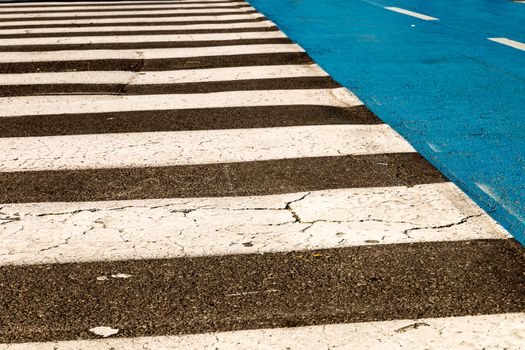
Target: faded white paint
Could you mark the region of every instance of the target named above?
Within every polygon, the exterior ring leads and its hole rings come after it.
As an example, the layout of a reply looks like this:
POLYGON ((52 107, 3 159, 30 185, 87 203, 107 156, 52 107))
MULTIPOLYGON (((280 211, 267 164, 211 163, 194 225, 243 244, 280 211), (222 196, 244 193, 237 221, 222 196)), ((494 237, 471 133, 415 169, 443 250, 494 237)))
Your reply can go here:
POLYGON ((139 23, 156 22, 178 22, 201 21, 211 21, 234 20, 240 20, 264 17, 261 13, 253 13, 251 14, 227 15, 203 16, 205 15, 197 16, 188 16, 166 17, 155 17, 133 18, 105 18, 66 20, 44 20, 22 21, 14 21, 4 22, 0 21, 0 27, 34 25, 68 24, 73 26, 78 24, 128 23, 134 23, 141 22, 139 23))
POLYGON ((90 332, 101 337, 106 338, 116 334, 119 332, 119 329, 115 329, 110 327, 104 326, 100 326, 96 327, 89 329, 90 332))
POLYGON ((191 94, 132 95, 61 95, 4 97, 0 98, 0 117, 12 117, 29 115, 72 114, 135 111, 142 111, 205 108, 256 106, 313 105, 341 107, 363 105, 358 98, 345 88, 337 88, 333 89, 278 90, 237 91, 191 94))
POLYGON ((94 60, 127 59, 160 59, 179 58, 200 57, 225 56, 255 54, 287 53, 304 52, 304 50, 295 44, 262 44, 260 45, 239 45, 204 47, 178 48, 137 49, 115 50, 71 50, 49 51, 25 52, 3 52, 0 56, 0 63, 36 62, 71 61, 94 60))
POLYGON ((220 7, 225 7, 242 5, 246 5, 247 3, 243 1, 224 1, 220 0, 220 1, 201 3, 189 3, 177 1, 178 2, 168 2, 161 4, 152 4, 144 3, 123 5, 105 6, 96 5, 88 6, 74 6, 75 3, 70 4, 73 6, 37 7, 32 7, 28 6, 19 9, 4 7, 0 4, 0 15, 6 12, 23 11, 30 15, 30 11, 45 11, 46 14, 51 15, 57 12, 68 11, 89 10, 93 11, 100 10, 118 10, 149 9, 170 9, 193 8, 220 7))
POLYGON ((0 265, 14 265, 113 260, 146 259, 235 254, 248 254, 283 251, 295 251, 367 245, 478 239, 503 239, 511 236, 467 197, 452 182, 411 186, 339 189, 290 194, 244 197, 190 198, 68 203, 38 203, 6 204, 0 206, 0 265))
POLYGON ((0 171, 6 172, 52 170, 161 166, 240 162, 309 157, 416 152, 409 144, 386 124, 379 125, 325 125, 223 130, 212 130, 76 135, 39 137, 0 138, 0 171))
POLYGON ((512 47, 519 50, 525 51, 525 43, 520 42, 516 41, 506 38, 489 38, 487 39, 507 46, 512 47))
POLYGON ((193 34, 170 34, 148 35, 101 36, 64 37, 36 38, 26 38, 4 39, 0 40, 0 47, 14 45, 28 46, 41 45, 96 44, 112 43, 116 44, 123 43, 140 43, 163 42, 200 41, 215 41, 238 40, 263 39, 287 38, 281 31, 268 31, 265 32, 229 33, 193 34))
POLYGON ((320 349, 343 350, 357 349, 364 350, 391 350, 395 349, 412 350, 441 350, 445 349, 462 350, 525 350, 525 313, 504 314, 422 319, 323 325, 305 327, 264 329, 176 336, 166 336, 106 339, 100 340, 80 340, 57 342, 13 344, 0 344, 0 350, 110 350, 114 349, 125 350, 177 350, 192 349, 225 350, 281 349, 298 350, 316 350, 320 349))
POLYGON ((55 13, 51 14, 45 13, 35 13, 13 14, 0 14, 0 20, 13 19, 13 18, 22 20, 25 18, 31 19, 51 17, 60 17, 71 18, 87 16, 92 17, 121 16, 138 15, 154 15, 177 14, 197 14, 204 13, 208 14, 228 12, 234 13, 238 12, 241 13, 251 11, 255 11, 254 7, 246 6, 245 7, 225 9, 208 8, 188 9, 163 9, 157 10, 157 9, 145 11, 113 11, 103 12, 99 11, 91 12, 75 12, 55 13))
POLYGON ((36 28, 14 29, 0 29, 0 35, 27 34, 72 33, 77 33, 118 32, 126 32, 130 33, 135 32, 162 31, 173 31, 175 30, 186 31, 206 29, 220 29, 247 28, 259 28, 270 27, 276 25, 272 22, 267 20, 265 21, 251 22, 229 23, 201 24, 173 25, 139 26, 92 26, 87 28, 85 27, 67 27, 63 28, 59 27, 53 28, 36 28))
MULTIPOLYGON (((138 1, 102 1, 80 2, 75 1, 75 5, 84 5, 93 6, 99 8, 101 3, 113 5, 126 6, 138 4, 150 4, 152 0, 145 0, 141 1, 137 0, 138 1)), ((21 8, 26 9, 29 7, 33 7, 37 6, 35 2, 31 2, 25 3, 19 2, 17 3, 6 3, 4 4, 0 3, 0 8, 13 10, 17 8, 21 8)), ((198 0, 197 2, 214 3, 219 2, 223 2, 226 0, 198 0)), ((45 5, 64 5, 64 2, 47 2, 46 0, 45 5)), ((156 0, 155 3, 166 4, 172 4, 175 2, 171 0, 165 1, 160 1, 156 0)), ((197 1, 197 0, 177 0, 176 3, 180 3, 193 2, 197 1)), ((60 6, 55 7, 60 9, 60 6)))
POLYGON ((329 76, 318 65, 311 64, 307 65, 282 65, 212 68, 186 70, 134 72, 130 71, 102 71, 31 73, 13 74, 0 74, 0 85, 29 85, 52 84, 123 84, 134 85, 157 84, 172 84, 228 81, 304 77, 316 77, 329 76))
POLYGON ((385 9, 402 14, 414 17, 420 19, 428 21, 436 21, 440 19, 433 17, 429 16, 419 13, 400 8, 396 7, 385 7, 385 9))

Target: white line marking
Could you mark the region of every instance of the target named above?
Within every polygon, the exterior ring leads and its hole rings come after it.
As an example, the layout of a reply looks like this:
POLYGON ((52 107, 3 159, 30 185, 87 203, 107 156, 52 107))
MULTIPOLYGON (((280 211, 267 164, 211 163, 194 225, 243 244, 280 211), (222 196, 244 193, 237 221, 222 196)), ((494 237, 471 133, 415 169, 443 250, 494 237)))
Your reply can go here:
POLYGON ((62 25, 64 24, 74 26, 78 24, 91 24, 130 23, 167 22, 178 22, 201 21, 213 21, 236 20, 241 20, 265 17, 259 13, 254 13, 252 14, 226 15, 204 16, 190 16, 168 17, 157 17, 135 18, 120 18, 98 19, 88 19, 66 20, 51 20, 29 21, 20 21, 4 22, 0 21, 0 27, 17 26, 51 25, 58 24, 62 25))
POLYGON ((362 105, 362 103, 358 98, 345 88, 338 88, 334 89, 279 90, 239 91, 233 91, 198 94, 187 94, 135 95, 63 95, 6 97, 0 98, 0 117, 13 117, 27 115, 69 114, 159 110, 232 107, 255 106, 308 105, 317 105, 343 107, 362 105))
POLYGON ((523 43, 506 38, 486 38, 489 40, 508 46, 512 47, 519 50, 525 51, 525 43, 523 43))
POLYGON ((304 77, 316 77, 329 76, 319 66, 312 64, 310 65, 290 65, 258 66, 215 68, 187 70, 134 72, 128 71, 102 71, 34 73, 10 74, 0 74, 0 85, 30 85, 53 84, 123 84, 134 85, 157 84, 171 84, 226 81, 304 77))
MULTIPOLYGON (((80 2, 74 2, 75 5, 89 5, 85 7, 94 7, 98 8, 102 4, 108 4, 116 6, 126 6, 140 4, 145 5, 149 5, 151 2, 151 0, 146 0, 144 1, 126 1, 128 2, 120 1, 102 1, 80 2)), ((23 8, 24 10, 29 7, 36 7, 35 2, 22 3, 21 1, 16 3, 0 3, 0 8, 6 9, 16 10, 16 8, 23 8)), ((176 3, 196 2, 196 1, 200 2, 211 3, 223 2, 226 0, 188 0, 166 1, 159 1, 155 0, 156 3, 164 4, 168 5, 176 3)), ((45 2, 45 5, 64 5, 64 2, 45 2)), ((53 6, 56 8, 60 8, 60 6, 53 6)), ((44 9, 49 7, 38 7, 44 9)))
POLYGON ((5 30, 0 29, 0 35, 23 34, 75 33, 119 32, 126 32, 131 33, 136 32, 159 31, 170 31, 179 30, 186 31, 204 29, 222 29, 245 28, 257 28, 270 27, 274 26, 274 23, 270 21, 262 21, 258 22, 230 23, 204 24, 172 25, 142 26, 103 26, 89 27, 45 28, 9 29, 11 30, 3 29, 5 30))
POLYGON ((385 7, 385 9, 395 12, 399 13, 418 18, 424 20, 428 21, 432 21, 439 20, 438 18, 433 17, 422 14, 415 12, 396 7, 385 7))
MULTIPOLYGON (((25 7, 20 9, 0 7, 0 15, 5 12, 24 11, 27 15, 31 15, 30 11, 46 11, 45 14, 52 15, 55 13, 68 13, 63 11, 92 10, 92 11, 101 10, 127 10, 147 8, 148 9, 172 9, 195 8, 220 7, 225 7, 242 5, 246 5, 247 3, 243 1, 230 2, 224 1, 218 1, 211 3, 211 2, 200 4, 190 4, 174 2, 167 4, 151 4, 115 6, 78 6, 56 7, 25 7)), ((77 15, 81 15, 80 11, 77 15)))
POLYGON ((239 162, 308 157, 414 152, 413 148, 387 125, 380 125, 334 125, 286 127, 259 129, 212 130, 81 135, 38 137, 0 138, 0 171, 8 172, 49 170, 106 168, 161 166, 239 162))
POLYGON ((231 350, 273 349, 307 350, 330 349, 390 350, 395 349, 411 350, 434 349, 473 350, 478 349, 494 349, 523 350, 522 342, 525 335, 525 313, 502 314, 389 321, 318 325, 305 327, 264 329, 174 336, 161 336, 126 338, 115 338, 92 340, 78 340, 55 342, 9 344, 0 344, 0 350, 109 350, 113 349, 126 350, 176 350, 208 349, 231 350))
POLYGON ((237 40, 262 39, 283 38, 287 38, 281 31, 270 31, 266 32, 229 33, 195 34, 170 34, 148 35, 103 36, 62 37, 40 38, 26 38, 0 39, 0 47, 12 45, 32 46, 37 45, 47 45, 88 44, 121 43, 137 43, 160 42, 200 41, 214 41, 237 40))
POLYGON ((0 20, 15 18, 29 18, 34 19, 34 18, 57 17, 80 17, 84 16, 97 17, 115 16, 126 15, 152 15, 175 14, 186 14, 207 13, 211 14, 225 12, 236 12, 240 13, 256 10, 252 7, 247 6, 247 7, 227 9, 212 9, 208 8, 190 9, 169 9, 141 11, 121 11, 99 12, 83 12, 61 13, 50 14, 44 13, 11 14, 0 14, 0 20))
POLYGON ((451 183, 440 183, 411 186, 337 189, 306 193, 245 197, 193 198, 90 202, 4 204, 0 216, 0 265, 11 265, 168 258, 187 256, 203 256, 325 249, 366 245, 482 239, 510 239, 508 233, 451 183))
POLYGON ((208 47, 180 48, 138 49, 108 50, 70 50, 50 51, 28 52, 2 52, 0 56, 0 63, 37 62, 70 61, 91 60, 126 59, 160 59, 179 58, 243 55, 250 54, 290 53, 299 52, 305 51, 296 44, 256 44, 254 45, 235 45, 208 47))

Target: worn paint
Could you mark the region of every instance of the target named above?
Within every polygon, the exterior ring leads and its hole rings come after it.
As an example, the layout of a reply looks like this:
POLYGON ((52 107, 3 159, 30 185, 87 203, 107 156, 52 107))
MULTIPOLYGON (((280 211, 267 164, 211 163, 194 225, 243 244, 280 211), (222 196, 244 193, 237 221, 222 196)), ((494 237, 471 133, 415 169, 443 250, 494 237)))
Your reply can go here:
POLYGON ((3 244, 0 250, 0 265, 10 265, 134 259, 174 258, 185 256, 198 256, 263 253, 281 251, 336 248, 365 245, 509 238, 508 234, 451 182, 411 186, 402 186, 330 190, 265 196, 208 198, 159 199, 74 203, 27 203, 4 205, 0 213, 0 238, 3 244))

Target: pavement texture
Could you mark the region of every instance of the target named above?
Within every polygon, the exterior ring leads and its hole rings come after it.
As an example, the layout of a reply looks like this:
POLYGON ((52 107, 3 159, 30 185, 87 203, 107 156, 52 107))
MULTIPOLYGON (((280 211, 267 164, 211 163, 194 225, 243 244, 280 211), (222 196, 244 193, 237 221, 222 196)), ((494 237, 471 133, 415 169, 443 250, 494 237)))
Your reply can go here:
POLYGON ((273 23, 244 1, 218 0, 167 0, 159 1, 49 2, 4 2, 0 3, 0 315, 0 350, 159 349, 393 349, 523 349, 525 342, 525 249, 483 209, 352 93, 334 80, 273 23))

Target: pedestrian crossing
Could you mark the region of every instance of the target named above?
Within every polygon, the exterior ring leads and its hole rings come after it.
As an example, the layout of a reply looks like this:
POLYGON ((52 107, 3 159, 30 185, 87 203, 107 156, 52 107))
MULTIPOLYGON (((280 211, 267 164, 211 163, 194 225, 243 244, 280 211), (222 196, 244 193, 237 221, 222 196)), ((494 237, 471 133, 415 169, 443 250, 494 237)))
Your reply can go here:
POLYGON ((235 349, 274 348, 316 349, 321 347, 391 349, 502 347, 522 350, 525 336, 525 251, 509 234, 390 127, 382 122, 351 92, 338 84, 297 45, 246 2, 234 0, 57 2, 0 3, 0 182, 0 349, 235 349), (102 327, 114 333, 108 340, 95 331, 102 327))

